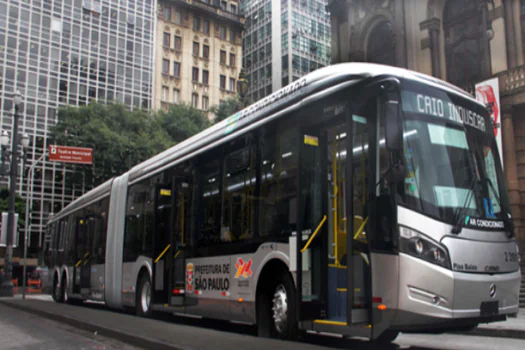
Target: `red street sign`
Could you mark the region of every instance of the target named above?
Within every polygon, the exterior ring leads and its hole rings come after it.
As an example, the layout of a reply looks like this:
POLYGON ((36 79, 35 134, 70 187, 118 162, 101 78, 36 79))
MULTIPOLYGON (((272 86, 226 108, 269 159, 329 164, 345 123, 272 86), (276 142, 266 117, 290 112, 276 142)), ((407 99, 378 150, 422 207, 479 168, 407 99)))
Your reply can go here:
POLYGON ((52 161, 69 163, 92 164, 92 148, 71 147, 67 146, 49 145, 49 161, 52 161))

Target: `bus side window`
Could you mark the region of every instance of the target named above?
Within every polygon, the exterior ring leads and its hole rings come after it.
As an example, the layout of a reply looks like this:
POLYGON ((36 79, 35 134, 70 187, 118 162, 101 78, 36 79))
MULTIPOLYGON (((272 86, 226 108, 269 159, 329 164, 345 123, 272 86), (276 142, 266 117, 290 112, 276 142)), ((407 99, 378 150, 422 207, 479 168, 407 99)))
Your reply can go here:
POLYGON ((199 225, 197 235, 198 245, 203 247, 219 243, 220 233, 221 207, 220 170, 220 160, 216 160, 200 163, 203 165, 199 168, 200 190, 200 204, 197 208, 200 212, 197 222, 199 225))
POLYGON ((292 129, 281 130, 276 127, 267 127, 262 129, 259 139, 259 144, 261 155, 261 165, 259 207, 259 235, 263 237, 272 237, 287 236, 295 229, 296 219, 296 210, 297 184, 296 179, 298 166, 297 147, 297 133, 292 129))

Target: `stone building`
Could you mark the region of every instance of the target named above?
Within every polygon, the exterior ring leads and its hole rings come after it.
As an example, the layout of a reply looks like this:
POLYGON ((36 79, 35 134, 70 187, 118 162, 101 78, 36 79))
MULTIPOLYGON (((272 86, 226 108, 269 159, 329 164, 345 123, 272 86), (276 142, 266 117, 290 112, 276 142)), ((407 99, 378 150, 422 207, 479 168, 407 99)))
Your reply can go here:
POLYGON ((155 109, 166 108, 171 104, 186 103, 205 111, 236 93, 236 83, 241 69, 242 55, 242 40, 241 33, 245 18, 240 15, 239 5, 237 1, 202 0, 189 2, 182 0, 160 0, 157 15, 155 50, 154 105, 155 109))
POLYGON ((475 84, 497 76, 499 82, 504 170, 511 202, 512 213, 523 264, 525 260, 525 59, 525 0, 330 0, 328 6, 331 15, 332 35, 332 63, 355 61, 379 63, 407 68, 440 78, 473 93, 475 84))

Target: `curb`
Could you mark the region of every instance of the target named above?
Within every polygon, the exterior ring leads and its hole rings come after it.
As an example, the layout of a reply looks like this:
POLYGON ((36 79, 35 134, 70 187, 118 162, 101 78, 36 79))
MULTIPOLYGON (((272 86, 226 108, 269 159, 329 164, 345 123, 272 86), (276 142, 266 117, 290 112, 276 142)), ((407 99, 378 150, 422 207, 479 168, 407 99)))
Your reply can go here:
POLYGON ((464 335, 477 336, 481 336, 497 338, 506 338, 521 339, 525 339, 525 330, 508 329, 486 328, 476 328, 475 330, 468 332, 455 332, 453 333, 464 335))
POLYGON ((26 312, 53 320, 61 323, 65 323, 75 328, 90 332, 96 332, 101 335, 137 347, 146 349, 173 350, 188 350, 187 348, 174 346, 161 341, 138 336, 137 335, 105 327, 86 321, 84 321, 58 314, 36 309, 23 305, 11 303, 0 298, 0 304, 4 305, 8 307, 26 312))

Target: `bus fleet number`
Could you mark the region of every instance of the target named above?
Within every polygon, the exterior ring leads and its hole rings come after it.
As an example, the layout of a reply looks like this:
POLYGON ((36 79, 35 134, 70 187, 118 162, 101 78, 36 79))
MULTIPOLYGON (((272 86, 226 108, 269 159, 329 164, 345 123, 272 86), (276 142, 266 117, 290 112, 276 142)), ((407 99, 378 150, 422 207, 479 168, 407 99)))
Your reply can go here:
POLYGON ((505 253, 505 261, 508 262, 518 262, 518 253, 506 252, 505 253))

